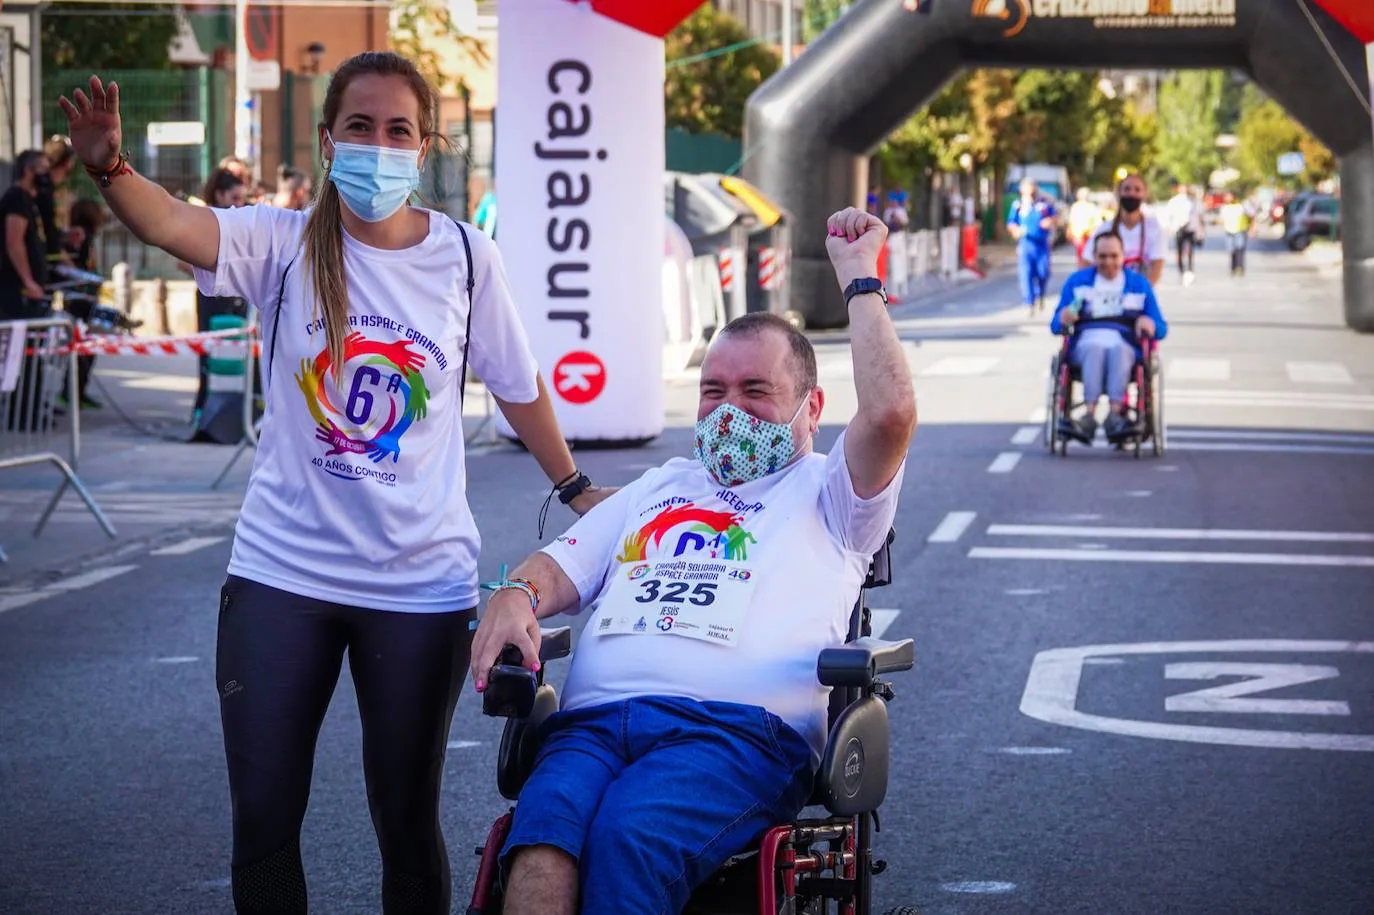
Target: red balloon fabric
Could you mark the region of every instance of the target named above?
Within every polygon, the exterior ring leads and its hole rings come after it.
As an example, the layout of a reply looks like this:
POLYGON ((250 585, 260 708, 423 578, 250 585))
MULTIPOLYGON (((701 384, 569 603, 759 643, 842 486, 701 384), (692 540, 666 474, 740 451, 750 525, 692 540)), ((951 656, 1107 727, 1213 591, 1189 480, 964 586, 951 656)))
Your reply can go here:
POLYGON ((1364 44, 1374 42, 1374 3, 1369 0, 1316 0, 1316 2, 1364 44))
POLYGON ((661 38, 671 31, 701 4, 703 0, 591 0, 591 6, 598 13, 620 23, 655 37, 661 38))

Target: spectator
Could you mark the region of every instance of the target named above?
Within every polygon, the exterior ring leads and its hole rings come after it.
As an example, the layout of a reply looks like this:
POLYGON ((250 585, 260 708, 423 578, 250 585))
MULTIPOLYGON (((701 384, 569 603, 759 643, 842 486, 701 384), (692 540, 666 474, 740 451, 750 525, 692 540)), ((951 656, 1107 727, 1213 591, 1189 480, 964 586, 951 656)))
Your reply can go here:
POLYGON ((41 150, 31 149, 23 152, 15 159, 14 182, 0 199, 0 213, 4 218, 5 257, 0 262, 0 320, 29 319, 47 317, 51 310, 43 284, 46 277, 46 255, 37 200, 37 192, 40 176, 48 175, 49 160, 41 150))
MULTIPOLYGON (((98 200, 83 198, 74 202, 69 211, 68 223, 71 229, 80 231, 69 234, 68 239, 77 239, 76 243, 68 246, 65 252, 77 269, 93 274, 100 273, 95 253, 95 240, 106 219, 105 209, 98 200)), ((95 282, 72 288, 64 297, 64 308, 72 317, 84 322, 90 322, 99 299, 100 284, 95 282)), ((87 391, 96 356, 92 355, 78 355, 78 396, 81 409, 100 409, 104 405, 88 395, 87 391)), ((59 404, 65 408, 70 400, 69 380, 65 377, 63 391, 59 404)))
POLYGON ((312 184, 310 176, 304 172, 291 166, 282 166, 278 172, 277 190, 272 200, 272 205, 279 208, 293 210, 304 210, 311 199, 312 184))

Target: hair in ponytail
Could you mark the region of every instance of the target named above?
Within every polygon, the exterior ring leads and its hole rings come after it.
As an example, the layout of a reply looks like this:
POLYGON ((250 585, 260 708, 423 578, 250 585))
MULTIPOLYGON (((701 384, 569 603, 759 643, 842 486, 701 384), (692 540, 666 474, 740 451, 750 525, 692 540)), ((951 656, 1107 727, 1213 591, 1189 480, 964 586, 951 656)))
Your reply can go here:
MULTIPOLYGON (((315 205, 308 218, 304 236, 305 265, 314 285, 316 300, 316 316, 322 318, 332 373, 337 381, 344 361, 345 340, 348 335, 348 292, 345 273, 341 201, 338 189, 329 178, 329 163, 323 180, 317 186, 315 205)), ((368 51, 348 59, 334 73, 326 93, 320 127, 331 130, 338 116, 344 92, 353 79, 365 75, 398 76, 405 80, 417 98, 419 111, 418 131, 422 140, 434 140, 438 95, 410 60, 392 52, 368 51)))

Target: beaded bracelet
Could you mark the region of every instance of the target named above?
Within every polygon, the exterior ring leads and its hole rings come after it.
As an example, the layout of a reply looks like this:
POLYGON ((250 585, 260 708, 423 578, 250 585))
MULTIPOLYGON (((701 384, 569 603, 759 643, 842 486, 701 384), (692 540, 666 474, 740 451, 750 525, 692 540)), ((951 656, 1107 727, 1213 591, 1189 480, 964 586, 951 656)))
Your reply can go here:
POLYGON ((498 581, 479 584, 481 589, 490 591, 494 594, 503 590, 519 590, 525 593, 530 600, 532 612, 537 612, 540 597, 537 586, 531 581, 525 578, 510 579, 507 575, 507 567, 504 563, 501 568, 501 579, 498 581))

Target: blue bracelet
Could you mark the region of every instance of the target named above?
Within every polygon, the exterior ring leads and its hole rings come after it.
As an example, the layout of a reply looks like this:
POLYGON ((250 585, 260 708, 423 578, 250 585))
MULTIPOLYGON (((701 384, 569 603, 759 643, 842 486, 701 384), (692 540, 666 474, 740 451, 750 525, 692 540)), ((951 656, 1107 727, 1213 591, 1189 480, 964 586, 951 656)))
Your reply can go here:
POLYGON ((501 580, 493 582, 479 584, 480 589, 490 591, 494 594, 503 590, 519 590, 526 594, 530 601, 532 611, 536 611, 538 604, 538 595, 534 588, 524 581, 512 580, 507 576, 508 568, 504 563, 501 568, 501 580))

